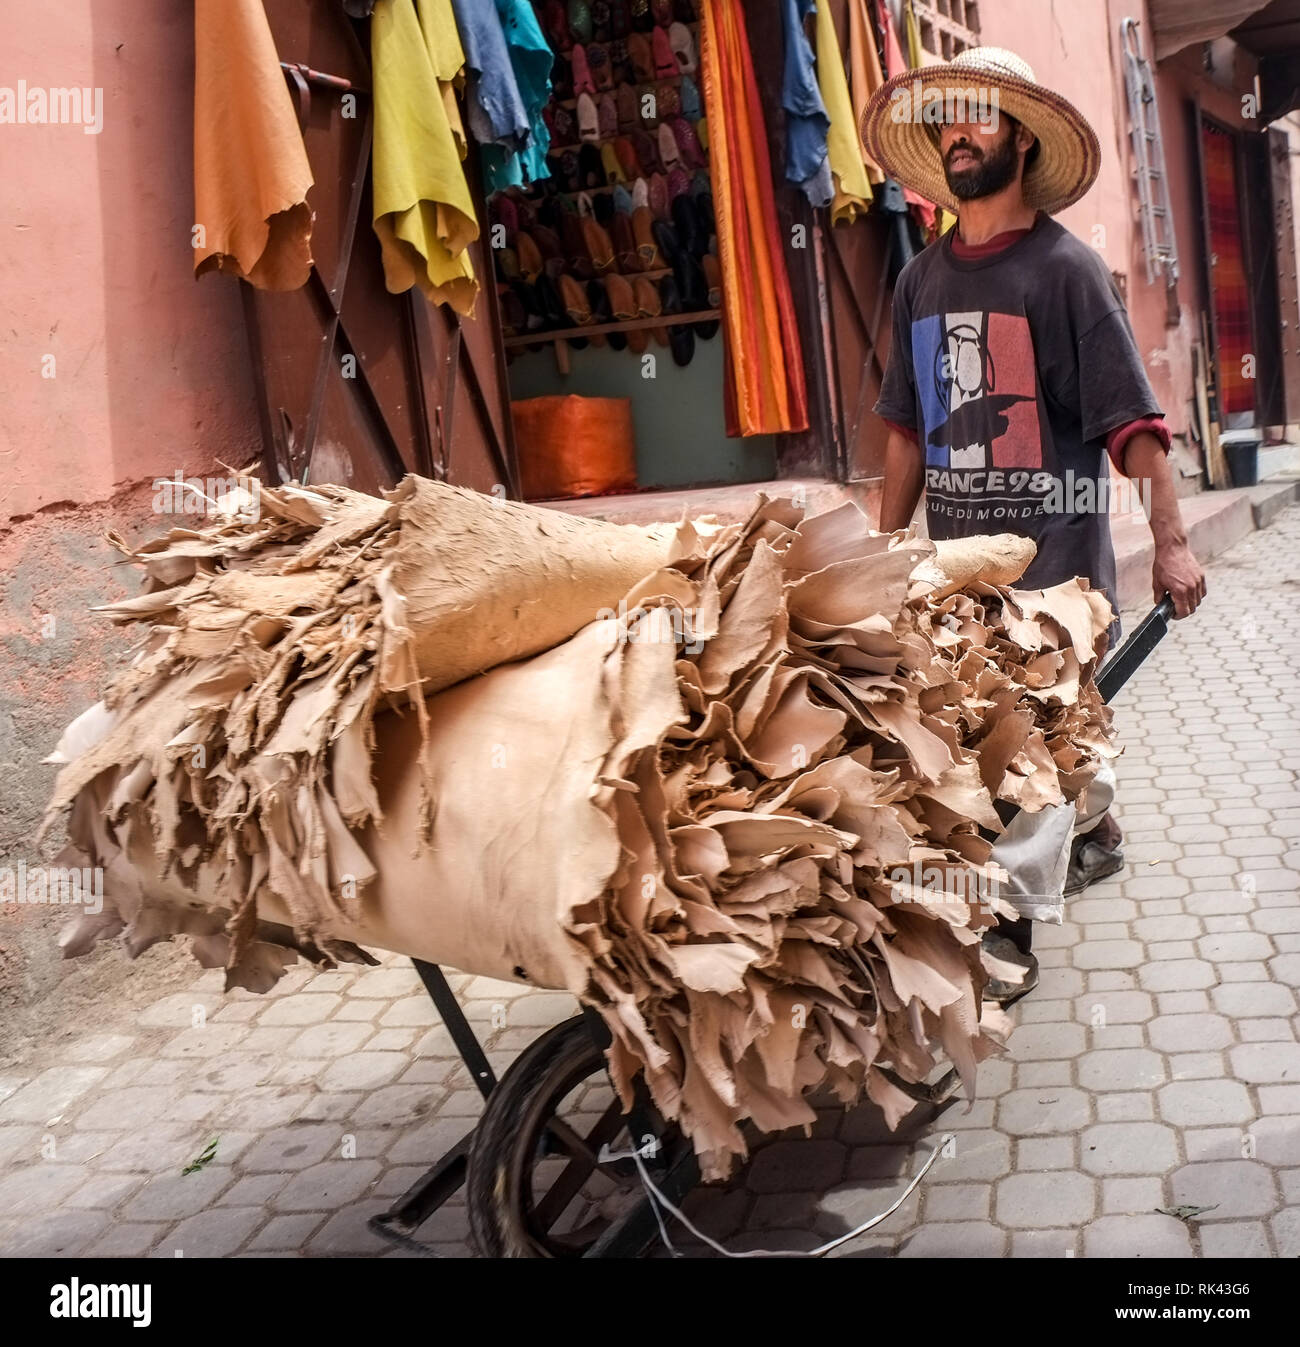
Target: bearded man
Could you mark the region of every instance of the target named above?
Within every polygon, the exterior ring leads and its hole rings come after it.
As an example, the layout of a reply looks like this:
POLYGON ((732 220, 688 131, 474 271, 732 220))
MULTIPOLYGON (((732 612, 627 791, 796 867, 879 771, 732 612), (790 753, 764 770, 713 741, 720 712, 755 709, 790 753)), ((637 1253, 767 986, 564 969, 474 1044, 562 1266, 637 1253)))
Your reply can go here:
MULTIPOLYGON (((863 115, 862 134, 869 153, 893 179, 957 214, 957 225, 903 268, 894 293, 892 348, 875 412, 889 424, 879 527, 888 532, 908 526, 924 491, 928 532, 936 540, 1005 531, 1031 537, 1039 549, 1020 586, 1041 589, 1081 576, 1116 604, 1115 561, 1109 526, 1109 462, 1133 483, 1145 505, 1154 543, 1153 588, 1157 601, 1168 592, 1180 619, 1194 611, 1206 593, 1204 573, 1189 547, 1167 458, 1170 436, 1140 358, 1122 298, 1100 255, 1050 217, 1082 197, 1096 179, 1101 153, 1095 133, 1073 105, 1037 83, 1028 64, 1006 50, 977 47, 947 63, 907 72, 880 88, 863 115)), ((1106 764, 1081 803, 1016 816, 995 847, 993 857, 1010 875, 1006 895, 1024 915, 985 938, 986 951, 1025 970, 1023 982, 995 976, 985 994, 1006 1003, 1037 982, 1037 965, 1030 951, 1030 919, 1060 920, 1063 897, 1123 868, 1122 833, 1109 811, 1115 776, 1106 764)))

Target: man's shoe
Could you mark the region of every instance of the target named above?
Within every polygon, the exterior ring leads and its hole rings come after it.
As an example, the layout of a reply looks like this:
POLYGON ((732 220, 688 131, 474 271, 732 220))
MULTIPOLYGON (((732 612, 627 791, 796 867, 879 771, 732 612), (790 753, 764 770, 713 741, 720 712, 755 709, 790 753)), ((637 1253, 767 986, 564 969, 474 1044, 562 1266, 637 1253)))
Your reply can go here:
POLYGON ((1007 1006, 1033 990, 1038 985, 1039 977, 1038 961, 1034 955, 1024 953, 1007 937, 994 930, 983 935, 982 949, 991 959, 1023 969, 1025 977, 1018 982, 998 977, 995 969, 988 970, 993 974, 983 990, 983 998, 1007 1006))
POLYGON ((1125 861, 1122 845, 1107 846, 1088 833, 1073 842, 1064 887, 1064 896, 1070 896, 1078 893, 1093 883, 1117 873, 1124 867, 1125 861))

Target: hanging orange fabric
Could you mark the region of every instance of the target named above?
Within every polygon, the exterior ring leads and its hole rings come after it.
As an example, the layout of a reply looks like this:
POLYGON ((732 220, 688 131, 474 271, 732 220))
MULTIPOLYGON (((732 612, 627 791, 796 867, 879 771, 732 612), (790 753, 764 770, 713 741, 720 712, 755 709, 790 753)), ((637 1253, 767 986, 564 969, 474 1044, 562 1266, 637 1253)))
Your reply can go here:
POLYGON ((195 275, 219 269, 266 290, 293 290, 305 284, 312 266, 311 239, 313 213, 305 198, 314 180, 262 0, 198 0, 195 7, 194 194, 197 235, 194 246, 195 275))
POLYGON ((711 172, 722 278, 725 343, 724 409, 728 435, 750 435, 807 429, 808 419, 801 349, 777 223, 765 122, 754 76, 747 37, 736 0, 700 0, 700 69, 710 137, 711 172))

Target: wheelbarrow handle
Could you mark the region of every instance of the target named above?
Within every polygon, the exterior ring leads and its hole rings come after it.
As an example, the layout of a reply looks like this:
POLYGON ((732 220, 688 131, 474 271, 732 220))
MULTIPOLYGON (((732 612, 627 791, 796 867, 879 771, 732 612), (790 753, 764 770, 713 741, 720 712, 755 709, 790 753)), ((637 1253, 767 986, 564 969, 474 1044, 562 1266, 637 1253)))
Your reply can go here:
POLYGON ((1096 684, 1104 702, 1109 703, 1164 636, 1175 614, 1175 607, 1171 595, 1167 593, 1121 645, 1096 678, 1096 684))

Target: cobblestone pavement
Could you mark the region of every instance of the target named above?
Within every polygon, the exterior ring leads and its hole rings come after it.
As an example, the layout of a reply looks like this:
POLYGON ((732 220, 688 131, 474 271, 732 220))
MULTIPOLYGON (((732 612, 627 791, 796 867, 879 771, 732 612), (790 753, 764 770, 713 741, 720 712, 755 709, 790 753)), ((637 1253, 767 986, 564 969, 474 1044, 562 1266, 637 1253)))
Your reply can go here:
MULTIPOLYGON (((977 1102, 917 1110, 899 1134, 889 1134, 872 1108, 824 1110, 812 1136, 767 1138, 735 1184, 694 1194, 687 1205, 705 1230, 736 1248, 809 1248, 884 1209, 901 1193, 941 1134, 955 1140, 899 1211, 840 1252, 850 1255, 1300 1256, 1300 837, 1300 624, 1300 508, 1218 560, 1203 613, 1176 628, 1121 696, 1118 812, 1127 833, 1128 868, 1070 903, 1068 924, 1036 932, 1043 982, 1019 1007, 1007 1057, 982 1066, 977 1102), (1158 1207, 1207 1207, 1189 1221, 1156 1212, 1158 1207)), ((392 959, 377 969, 290 973, 270 996, 221 995, 219 972, 196 974, 192 988, 135 1012, 104 1004, 98 1021, 0 1082, 0 1253, 176 1256, 391 1253, 365 1225, 471 1125, 479 1098, 410 967, 392 959), (215 1137, 215 1156, 183 1175, 215 1137)), ((543 1029, 574 1013, 572 998, 464 976, 452 979, 498 1071, 543 1029)), ((447 1254, 467 1252, 465 1207, 453 1200, 421 1232, 447 1254)))

